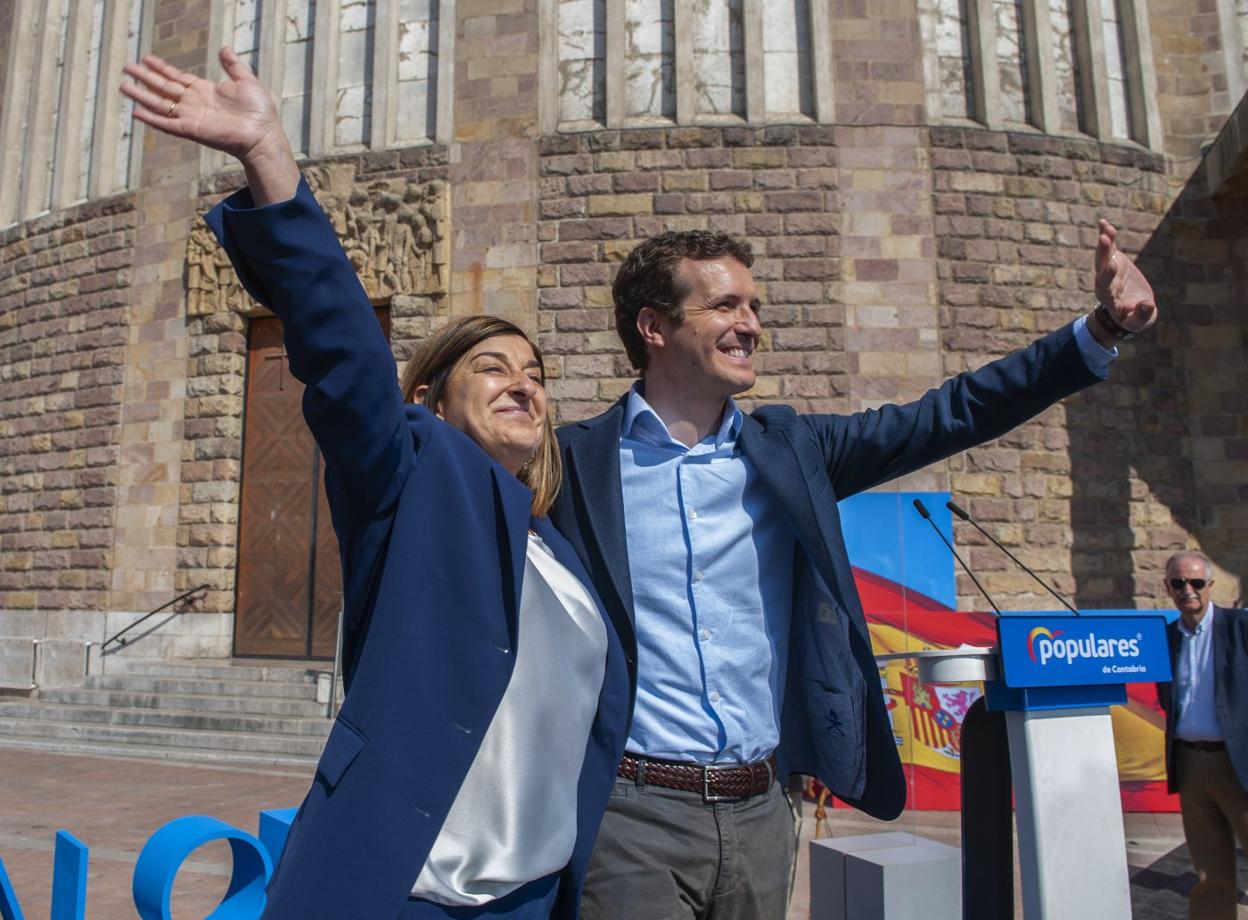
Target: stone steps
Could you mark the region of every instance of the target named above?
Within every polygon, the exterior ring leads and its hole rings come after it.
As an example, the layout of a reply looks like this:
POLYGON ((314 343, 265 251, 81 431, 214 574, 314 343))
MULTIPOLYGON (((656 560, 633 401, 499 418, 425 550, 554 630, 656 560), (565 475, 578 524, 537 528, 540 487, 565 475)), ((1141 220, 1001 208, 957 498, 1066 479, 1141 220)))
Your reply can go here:
POLYGON ((325 741, 320 737, 304 737, 281 734, 177 728, 154 728, 69 721, 42 721, 0 718, 0 737, 35 738, 49 740, 96 741, 111 743, 131 743, 183 749, 198 758, 198 752, 220 750, 290 756, 298 755, 314 758, 318 756, 325 741))
POLYGON ((36 721, 68 722, 161 728, 174 728, 215 732, 235 732, 314 737, 324 739, 328 734, 330 723, 327 718, 279 717, 248 714, 220 713, 170 709, 136 709, 124 707, 22 701, 0 705, 0 717, 36 721))
POLYGON ((208 694, 171 694, 95 688, 76 689, 50 689, 41 691, 38 698, 39 702, 91 706, 103 706, 147 710, 172 710, 312 718, 325 717, 327 706, 312 699, 297 699, 257 696, 227 696, 208 694))
POLYGON ((253 696, 289 699, 315 699, 315 683, 184 678, 173 676, 163 676, 106 674, 86 677, 85 688, 119 691, 180 695, 253 696))
POLYGON ((317 703, 318 678, 331 669, 320 662, 280 663, 216 660, 157 662, 110 662, 110 673, 87 677, 83 687, 44 689, 33 699, 0 699, 0 747, 157 759, 260 764, 307 768, 315 764, 331 726, 324 703, 317 703))
POLYGON ((316 683, 318 674, 331 671, 330 662, 318 663, 314 665, 261 665, 246 663, 227 663, 196 661, 183 662, 147 662, 143 661, 125 662, 115 674, 134 676, 167 677, 222 680, 263 681, 286 683, 316 683))

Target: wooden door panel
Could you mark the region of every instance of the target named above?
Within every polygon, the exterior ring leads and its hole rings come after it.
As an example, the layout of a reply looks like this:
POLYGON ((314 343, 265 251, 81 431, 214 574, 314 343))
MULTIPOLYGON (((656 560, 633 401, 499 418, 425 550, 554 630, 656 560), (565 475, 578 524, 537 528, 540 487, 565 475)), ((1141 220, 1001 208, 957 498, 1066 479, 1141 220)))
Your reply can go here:
MULTIPOLYGON (((342 597, 340 558, 323 485, 323 466, 301 412, 303 385, 291 375, 284 351, 280 321, 275 318, 252 319, 248 347, 248 371, 240 517, 235 634, 235 654, 243 656, 332 658, 335 652, 338 615, 342 597)), ((389 313, 380 311, 377 317, 388 337, 389 313)))

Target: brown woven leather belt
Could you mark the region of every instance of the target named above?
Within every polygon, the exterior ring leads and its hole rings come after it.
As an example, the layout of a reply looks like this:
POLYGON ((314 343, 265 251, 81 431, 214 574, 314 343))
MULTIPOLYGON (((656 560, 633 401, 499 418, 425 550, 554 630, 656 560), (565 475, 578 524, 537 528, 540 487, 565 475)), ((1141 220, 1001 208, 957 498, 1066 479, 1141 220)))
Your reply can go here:
POLYGON ((1175 739, 1177 743, 1198 751, 1207 752, 1216 752, 1225 750, 1226 746, 1224 741, 1190 741, 1182 739, 1175 739))
POLYGON ((776 779, 776 764, 774 756, 760 762, 736 765, 702 765, 684 762, 644 758, 637 755, 624 754, 616 774, 621 778, 634 781, 640 786, 650 784, 666 788, 700 793, 706 802, 744 799, 767 792, 776 779))

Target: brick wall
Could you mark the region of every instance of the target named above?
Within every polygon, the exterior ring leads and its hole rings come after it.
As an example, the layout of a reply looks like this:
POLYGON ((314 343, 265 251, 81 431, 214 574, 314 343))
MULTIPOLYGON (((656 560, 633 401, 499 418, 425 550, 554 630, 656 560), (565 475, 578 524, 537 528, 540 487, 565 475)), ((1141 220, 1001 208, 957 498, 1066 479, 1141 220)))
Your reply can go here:
POLYGON ((1176 182, 1182 184, 1194 170, 1203 145, 1213 138, 1238 100, 1230 98, 1216 0, 1202 0, 1194 5, 1188 0, 1155 0, 1148 5, 1153 42, 1156 80, 1165 150, 1179 159, 1173 172, 1176 182))
POLYGON ((531 331, 536 320, 535 280, 537 268, 535 183, 537 178, 538 80, 538 0, 460 0, 455 5, 456 24, 453 143, 448 174, 455 236, 452 250, 450 308, 455 315, 482 313, 502 316, 531 331))
POLYGON ((123 318, 131 276, 136 217, 133 196, 125 195, 72 208, 10 229, 0 235, 0 591, 4 608, 13 611, 83 610, 107 607, 112 568, 113 519, 117 485, 118 439, 127 334, 123 318))
MULTIPOLYGON (((1038 420, 992 443, 950 460, 950 489, 1019 556, 1058 585, 1060 591, 1089 606, 1128 605, 1157 596, 1161 578, 1150 590, 1131 573, 1154 571, 1169 552, 1186 546, 1186 535, 1170 514, 1185 502, 1172 486, 1191 478, 1178 458, 1182 451, 1182 431, 1173 398, 1182 381, 1171 349, 1176 319, 1168 308, 1161 330, 1122 348, 1107 386, 1096 387, 1043 414, 1038 420)), ((1143 247, 1164 215, 1167 186, 1162 159, 1139 150, 1084 141, 941 127, 932 131, 932 166, 938 244, 944 368, 947 374, 978 365, 1065 323, 1092 306, 1092 254, 1100 216, 1119 227, 1121 248, 1133 254, 1143 247)), ((970 560, 991 593, 1032 606, 1048 606, 1041 589, 969 526, 957 526, 958 541, 971 545, 970 560)), ((982 603, 969 580, 959 585, 962 604, 982 603)))

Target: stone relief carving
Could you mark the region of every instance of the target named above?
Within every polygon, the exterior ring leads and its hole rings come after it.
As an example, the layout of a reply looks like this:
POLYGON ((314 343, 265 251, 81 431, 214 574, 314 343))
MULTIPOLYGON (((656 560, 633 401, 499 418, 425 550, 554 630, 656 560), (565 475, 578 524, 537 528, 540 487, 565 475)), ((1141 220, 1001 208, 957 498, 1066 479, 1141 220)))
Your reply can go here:
MULTIPOLYGON (((376 180, 363 184, 356 183, 352 165, 332 165, 307 168, 303 174, 325 210, 370 298, 378 300, 400 295, 446 294, 448 266, 447 190, 445 181, 418 182, 402 178, 376 180)), ((198 221, 190 234, 187 250, 187 315, 206 315, 227 309, 246 314, 257 312, 258 307, 241 287, 225 253, 208 228, 198 221)))

